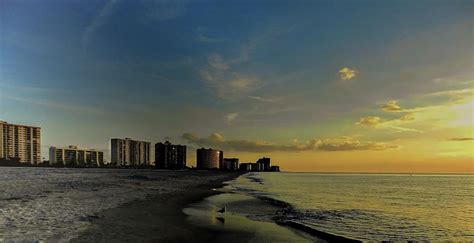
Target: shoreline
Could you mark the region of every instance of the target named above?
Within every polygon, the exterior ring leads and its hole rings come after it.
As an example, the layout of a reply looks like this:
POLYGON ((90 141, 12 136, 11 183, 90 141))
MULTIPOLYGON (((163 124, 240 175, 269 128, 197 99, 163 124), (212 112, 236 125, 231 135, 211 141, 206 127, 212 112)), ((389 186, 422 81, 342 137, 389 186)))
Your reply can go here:
POLYGON ((103 211, 91 219, 91 225, 85 230, 79 233, 79 236, 73 239, 72 242, 104 242, 117 241, 121 242, 128 241, 145 241, 188 242, 209 242, 218 232, 210 231, 188 223, 182 209, 188 205, 213 195, 219 194, 221 192, 211 189, 223 187, 225 182, 234 179, 243 174, 242 172, 231 173, 199 172, 195 174, 201 177, 211 176, 212 180, 201 182, 197 180, 195 185, 173 192, 151 195, 144 200, 135 200, 124 204, 118 207, 103 211))
POLYGON ((244 193, 238 193, 230 191, 224 187, 219 194, 209 196, 195 203, 190 204, 184 211, 188 216, 189 221, 196 225, 212 230, 217 230, 223 233, 216 242, 243 242, 247 239, 258 242, 362 242, 359 240, 353 239, 338 235, 317 230, 303 224, 287 219, 284 215, 289 211, 294 210, 293 206, 286 202, 274 199, 264 196, 248 195, 244 193), (224 217, 215 212, 219 209, 225 206, 228 212, 224 217))

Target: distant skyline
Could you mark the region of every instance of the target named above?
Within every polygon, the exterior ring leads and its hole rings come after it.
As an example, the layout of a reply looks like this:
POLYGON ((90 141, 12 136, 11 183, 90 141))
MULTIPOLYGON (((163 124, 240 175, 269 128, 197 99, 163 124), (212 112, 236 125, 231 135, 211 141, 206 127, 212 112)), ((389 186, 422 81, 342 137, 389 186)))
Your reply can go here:
POLYGON ((224 157, 239 157, 241 162, 252 162, 265 155, 286 171, 377 172, 474 172, 474 2, 428 0, 407 1, 165 1, 142 0, 76 1, 7 1, 0 2, 0 119, 8 122, 42 127, 42 156, 48 158, 48 147, 74 145, 103 150, 110 161, 110 139, 127 137, 152 143, 168 141, 188 146, 188 165, 195 165, 195 149, 203 146, 224 150, 224 157))

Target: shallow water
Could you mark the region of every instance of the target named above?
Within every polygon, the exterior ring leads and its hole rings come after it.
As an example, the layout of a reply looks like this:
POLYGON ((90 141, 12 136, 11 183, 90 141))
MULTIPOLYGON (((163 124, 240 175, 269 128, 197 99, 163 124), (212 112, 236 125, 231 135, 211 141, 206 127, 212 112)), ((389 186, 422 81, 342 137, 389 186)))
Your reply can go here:
MULTIPOLYGON (((399 174, 327 174, 305 173, 249 173, 238 178, 230 183, 229 188, 235 192, 260 198, 265 197, 273 199, 277 202, 285 202, 292 206, 292 210, 287 210, 279 214, 280 220, 289 220, 321 231, 354 239, 374 241, 387 240, 394 240, 467 241, 474 241, 474 182, 474 175, 421 175, 399 174)), ((254 217, 266 220, 276 215, 254 215, 254 217)))
POLYGON ((275 224, 268 219, 264 221, 252 220, 248 218, 257 215, 268 215, 273 213, 280 208, 266 205, 259 200, 246 195, 230 193, 224 193, 209 197, 199 202, 191 204, 182 211, 188 216, 188 222, 195 225, 220 233, 215 235, 212 242, 263 242, 324 242, 307 236, 289 229, 275 224), (227 211, 222 214, 215 211, 220 209, 226 204, 227 211))

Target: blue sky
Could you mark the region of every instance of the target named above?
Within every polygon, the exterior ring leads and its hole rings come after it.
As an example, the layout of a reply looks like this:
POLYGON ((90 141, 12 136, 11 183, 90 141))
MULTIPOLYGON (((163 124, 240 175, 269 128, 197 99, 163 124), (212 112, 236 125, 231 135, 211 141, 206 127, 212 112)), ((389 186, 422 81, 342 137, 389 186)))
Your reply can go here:
MULTIPOLYGON (((193 143, 183 138, 183 133, 191 133, 204 138, 216 132, 230 141, 263 141, 270 144, 287 144, 296 139, 306 141, 315 137, 330 138, 345 136, 361 136, 353 127, 355 121, 382 103, 392 100, 406 100, 406 105, 418 105, 418 96, 429 93, 470 88, 473 80, 473 1, 151 1, 28 1, 22 0, 0 2, 0 119, 15 123, 31 124, 43 127, 43 146, 76 144, 107 150, 110 137, 129 137, 156 142, 167 138, 180 143, 193 143), (344 78, 339 71, 345 68, 354 75, 344 78)), ((367 140, 385 142, 394 140, 394 135, 370 133, 362 136, 367 140)), ((246 154, 247 158, 256 158, 261 154, 246 154)))

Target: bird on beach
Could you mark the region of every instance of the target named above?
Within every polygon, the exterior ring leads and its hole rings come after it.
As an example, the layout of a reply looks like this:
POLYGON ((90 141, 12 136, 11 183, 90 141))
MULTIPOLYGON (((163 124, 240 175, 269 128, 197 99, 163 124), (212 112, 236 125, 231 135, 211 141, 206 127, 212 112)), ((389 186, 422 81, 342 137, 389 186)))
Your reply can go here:
POLYGON ((226 207, 225 205, 222 209, 215 211, 222 214, 224 214, 226 211, 226 207))

